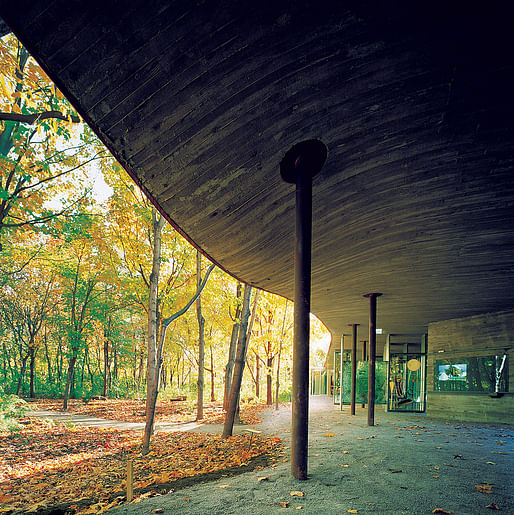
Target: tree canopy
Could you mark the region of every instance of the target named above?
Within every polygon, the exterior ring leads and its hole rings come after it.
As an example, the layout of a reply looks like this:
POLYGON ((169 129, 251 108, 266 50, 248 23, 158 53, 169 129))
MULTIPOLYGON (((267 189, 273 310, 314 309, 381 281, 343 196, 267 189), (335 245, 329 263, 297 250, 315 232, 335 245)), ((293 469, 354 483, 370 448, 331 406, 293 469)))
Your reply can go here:
POLYGON ((289 400, 291 366, 292 304, 264 291, 257 300, 254 293, 250 302, 253 324, 241 323, 242 290, 235 279, 197 256, 197 251, 175 230, 158 213, 30 55, 11 34, 0 39, 0 341, 2 356, 0 363, 0 384, 5 391, 25 396, 63 397, 65 406, 69 397, 89 399, 92 395, 146 397, 149 365, 149 338, 153 338, 157 376, 152 384, 166 397, 184 396, 196 402, 199 384, 212 400, 223 400, 231 346, 240 329, 252 325, 245 336, 248 347, 238 358, 242 375, 240 399, 289 400), (107 188, 107 198, 100 198, 94 184, 98 177, 107 188), (155 326, 154 333, 149 332, 150 320, 155 326), (157 237, 160 248, 156 254, 157 237))

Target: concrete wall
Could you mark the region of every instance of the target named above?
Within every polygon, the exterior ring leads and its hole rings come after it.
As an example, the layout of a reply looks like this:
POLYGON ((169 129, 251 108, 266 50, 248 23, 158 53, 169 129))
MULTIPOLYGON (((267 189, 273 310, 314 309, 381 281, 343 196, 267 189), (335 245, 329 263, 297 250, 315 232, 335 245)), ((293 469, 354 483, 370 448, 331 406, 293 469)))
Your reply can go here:
POLYGON ((452 420, 505 423, 514 424, 514 309, 464 318, 448 320, 429 324, 428 335, 427 380, 427 416, 452 420), (508 393, 499 398, 491 398, 488 392, 434 392, 434 360, 472 356, 484 356, 504 353, 507 348, 509 375, 508 393))

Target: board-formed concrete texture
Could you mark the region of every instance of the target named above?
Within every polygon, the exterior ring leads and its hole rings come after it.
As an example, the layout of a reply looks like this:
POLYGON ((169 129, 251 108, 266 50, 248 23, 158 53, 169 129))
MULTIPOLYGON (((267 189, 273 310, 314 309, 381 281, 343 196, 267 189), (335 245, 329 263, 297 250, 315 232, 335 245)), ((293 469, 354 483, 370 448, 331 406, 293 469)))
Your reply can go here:
POLYGON ((369 302, 361 295, 379 291, 377 326, 387 333, 423 333, 431 322, 514 307, 514 92, 512 16, 505 2, 490 2, 480 9, 469 2, 444 2, 314 1, 260 2, 243 0, 123 1, 18 0, 0 2, 0 15, 91 126, 172 223, 214 261, 240 279, 267 290, 293 298, 294 186, 281 181, 278 165, 288 149, 302 140, 319 139, 328 147, 328 160, 313 182, 313 222, 312 309, 337 336, 347 331, 347 323, 360 323, 359 338, 366 333, 369 302))

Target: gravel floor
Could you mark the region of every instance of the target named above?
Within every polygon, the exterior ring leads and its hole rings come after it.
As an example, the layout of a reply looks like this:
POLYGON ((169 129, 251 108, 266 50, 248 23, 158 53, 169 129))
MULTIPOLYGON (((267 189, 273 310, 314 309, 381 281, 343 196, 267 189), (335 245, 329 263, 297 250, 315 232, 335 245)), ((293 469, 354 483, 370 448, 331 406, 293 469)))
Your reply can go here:
MULTIPOLYGON (((454 514, 485 514, 495 510, 496 504, 503 513, 514 513, 514 426, 446 422, 428 419, 424 415, 384 413, 383 406, 377 406, 374 427, 367 427, 367 410, 358 407, 356 416, 350 416, 348 406, 342 412, 325 397, 318 396, 310 398, 309 450, 309 480, 299 481, 291 477, 288 456, 290 440, 290 410, 286 408, 265 412, 265 421, 254 427, 266 434, 280 437, 287 447, 285 461, 269 468, 190 487, 112 510, 118 513, 152 513, 189 514, 269 514, 282 513, 286 510, 302 509, 303 513, 337 515, 348 513, 415 514, 431 513, 438 507, 454 514), (290 492, 303 492, 303 496, 292 496, 290 492)), ((205 432, 221 432, 221 426, 203 425, 193 430, 205 432)), ((236 426, 234 432, 244 431, 244 426, 236 426)))

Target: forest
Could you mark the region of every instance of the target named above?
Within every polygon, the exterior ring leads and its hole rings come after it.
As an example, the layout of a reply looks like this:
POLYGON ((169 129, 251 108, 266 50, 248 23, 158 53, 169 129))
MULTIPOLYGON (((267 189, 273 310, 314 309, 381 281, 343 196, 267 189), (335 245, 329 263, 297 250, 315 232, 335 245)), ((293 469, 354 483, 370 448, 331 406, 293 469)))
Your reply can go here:
MULTIPOLYGON (((290 301, 241 283, 210 263, 174 229, 154 207, 14 36, 8 34, 0 41, 0 387, 3 392, 25 398, 61 398, 64 411, 70 398, 88 400, 94 397, 142 399, 155 406, 157 394, 163 398, 184 398, 194 402, 198 420, 203 418, 203 402, 221 402, 227 408, 238 348, 242 345, 244 371, 237 399, 267 403, 290 400, 293 305, 290 301)), ((323 325, 313 318, 312 329, 315 338, 327 337, 323 325)), ((317 364, 323 364, 323 351, 313 353, 317 364)))

